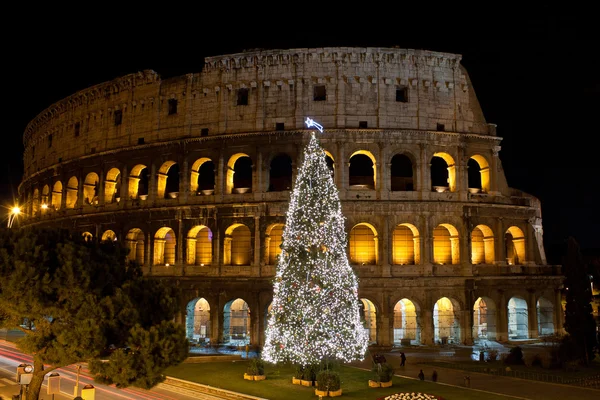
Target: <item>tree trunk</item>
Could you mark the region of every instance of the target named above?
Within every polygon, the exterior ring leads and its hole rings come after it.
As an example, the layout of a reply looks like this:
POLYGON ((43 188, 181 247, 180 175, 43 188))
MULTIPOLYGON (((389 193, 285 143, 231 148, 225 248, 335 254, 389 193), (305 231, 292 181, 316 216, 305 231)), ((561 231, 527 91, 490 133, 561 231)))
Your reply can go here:
POLYGON ((34 357, 34 371, 32 379, 28 386, 27 391, 26 400, 38 400, 41 390, 42 385, 46 372, 44 368, 43 362, 36 357, 34 357))

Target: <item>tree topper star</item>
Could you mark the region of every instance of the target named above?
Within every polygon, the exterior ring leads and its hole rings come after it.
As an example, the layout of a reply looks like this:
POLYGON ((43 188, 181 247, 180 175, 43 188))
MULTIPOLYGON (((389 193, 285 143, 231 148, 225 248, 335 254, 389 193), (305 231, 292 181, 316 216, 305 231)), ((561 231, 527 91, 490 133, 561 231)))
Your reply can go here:
POLYGON ((324 127, 310 118, 308 116, 305 121, 306 124, 309 128, 314 126, 317 129, 322 133, 323 133, 324 127))

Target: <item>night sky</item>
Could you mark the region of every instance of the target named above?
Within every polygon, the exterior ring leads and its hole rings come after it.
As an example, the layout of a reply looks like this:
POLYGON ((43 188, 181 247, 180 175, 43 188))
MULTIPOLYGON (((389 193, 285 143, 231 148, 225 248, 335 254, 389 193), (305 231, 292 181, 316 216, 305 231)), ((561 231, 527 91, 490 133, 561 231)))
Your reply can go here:
MULTIPOLYGON (((87 87, 144 69, 153 69, 164 78, 201 71, 204 57, 233 53, 255 48, 275 49, 338 46, 361 47, 401 47, 463 54, 462 63, 468 71, 487 122, 497 124, 497 134, 502 138, 500 155, 509 185, 538 197, 541 201, 546 252, 552 262, 557 249, 568 236, 574 236, 583 249, 600 247, 600 169, 598 145, 600 137, 600 35, 593 10, 571 6, 520 6, 516 9, 502 8, 457 10, 440 9, 434 6, 417 9, 365 3, 355 7, 339 7, 319 14, 317 9, 240 12, 233 16, 227 9, 216 18, 214 10, 203 14, 179 9, 177 15, 145 25, 129 21, 132 17, 116 13, 81 22, 70 13, 59 17, 14 17, 10 26, 5 23, 0 29, 2 36, 2 97, 3 113, 0 186, 0 204, 7 206, 12 203, 22 176, 22 135, 28 122, 51 104, 87 87)), ((141 9, 135 20, 144 20, 147 11, 141 9)))

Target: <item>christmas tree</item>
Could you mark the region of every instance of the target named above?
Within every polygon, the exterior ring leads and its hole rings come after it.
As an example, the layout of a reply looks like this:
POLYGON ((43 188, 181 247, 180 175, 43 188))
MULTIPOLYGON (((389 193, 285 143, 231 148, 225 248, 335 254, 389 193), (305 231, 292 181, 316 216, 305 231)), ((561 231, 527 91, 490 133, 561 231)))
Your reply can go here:
MULTIPOLYGON (((313 132, 304 154, 304 158, 292 192, 283 235, 282 252, 278 260, 274 286, 274 297, 267 327, 265 344, 262 354, 264 360, 270 362, 290 362, 302 365, 316 364, 325 359, 334 359, 342 361, 362 360, 367 349, 368 339, 360 319, 358 292, 358 280, 348 262, 346 251, 347 240, 338 192, 326 162, 326 156, 313 132)), ((317 127, 322 133, 322 127, 307 117, 307 125, 317 127)))

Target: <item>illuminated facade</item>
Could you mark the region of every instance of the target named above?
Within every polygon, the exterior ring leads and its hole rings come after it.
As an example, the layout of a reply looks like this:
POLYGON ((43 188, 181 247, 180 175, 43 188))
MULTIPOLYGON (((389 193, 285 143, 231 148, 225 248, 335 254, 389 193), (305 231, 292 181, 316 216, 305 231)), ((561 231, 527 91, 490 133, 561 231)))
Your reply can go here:
POLYGON ((187 297, 180 316, 190 337, 217 342, 263 344, 265 320, 272 297, 271 279, 274 273, 289 195, 309 132, 303 125, 308 115, 325 127, 319 138, 326 151, 347 221, 348 256, 359 277, 365 324, 373 345, 384 347, 410 343, 472 342, 479 338, 501 340, 532 338, 562 330, 560 267, 546 263, 542 239, 541 205, 537 199, 507 185, 499 156, 501 140, 493 125, 486 122, 460 55, 419 50, 345 47, 332 48, 255 51, 207 58, 201 72, 162 80, 154 71, 142 71, 85 89, 50 106, 29 123, 24 134, 24 178, 19 189, 28 227, 59 226, 106 240, 122 240, 131 250, 128 257, 141 263, 146 274, 169 280, 183 288, 187 297))

